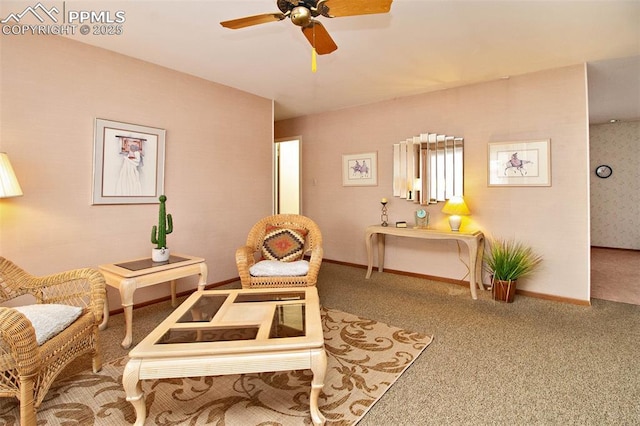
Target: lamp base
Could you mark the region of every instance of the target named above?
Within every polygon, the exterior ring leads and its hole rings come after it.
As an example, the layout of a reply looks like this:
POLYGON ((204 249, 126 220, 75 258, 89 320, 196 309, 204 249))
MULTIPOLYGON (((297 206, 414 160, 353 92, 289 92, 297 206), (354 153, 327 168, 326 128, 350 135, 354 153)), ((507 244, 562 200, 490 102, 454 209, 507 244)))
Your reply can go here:
POLYGON ((452 231, 459 231, 461 223, 461 216, 455 215, 451 215, 449 218, 449 222, 451 230, 452 231))
POLYGON ((381 214, 381 226, 385 227, 388 226, 388 211, 386 206, 387 202, 385 201, 380 203, 382 204, 381 214))

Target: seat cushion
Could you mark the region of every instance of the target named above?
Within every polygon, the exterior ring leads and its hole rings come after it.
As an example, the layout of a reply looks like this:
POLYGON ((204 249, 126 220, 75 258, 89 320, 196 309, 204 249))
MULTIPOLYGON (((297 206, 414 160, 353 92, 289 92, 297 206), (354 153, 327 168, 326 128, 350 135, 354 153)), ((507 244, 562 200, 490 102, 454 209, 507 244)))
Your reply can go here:
POLYGON ((256 277, 265 276, 269 277, 274 276, 302 276, 307 275, 309 268, 309 262, 305 260, 301 260, 290 262, 283 262, 275 260, 262 260, 250 267, 250 274, 256 277))
POLYGON ((13 308, 22 313, 31 323, 35 331, 38 345, 41 345, 62 331, 75 321, 79 317, 82 312, 82 308, 73 306, 58 304, 36 304, 18 307, 13 308))
POLYGON ((303 229, 294 229, 267 225, 262 247, 262 259, 269 260, 273 260, 285 262, 291 262, 303 259, 305 240, 308 231, 303 229))

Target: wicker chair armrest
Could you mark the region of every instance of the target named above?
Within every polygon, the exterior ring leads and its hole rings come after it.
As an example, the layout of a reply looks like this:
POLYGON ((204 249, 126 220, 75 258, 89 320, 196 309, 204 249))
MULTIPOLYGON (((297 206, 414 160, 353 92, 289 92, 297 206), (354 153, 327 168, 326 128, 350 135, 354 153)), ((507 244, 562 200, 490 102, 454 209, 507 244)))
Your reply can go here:
POLYGON ((31 277, 28 282, 29 290, 36 298, 39 303, 57 303, 76 306, 89 309, 93 314, 97 322, 101 322, 106 296, 106 285, 104 277, 100 271, 94 268, 82 268, 40 277, 31 277))
POLYGON ((250 279, 250 275, 249 268, 255 264, 255 254, 256 250, 252 247, 248 246, 241 246, 236 251, 235 258, 240 279, 242 283, 248 283, 250 279))
POLYGON ((310 279, 309 281, 309 285, 316 284, 317 278, 322 261, 323 257, 323 246, 315 246, 311 252, 311 255, 309 261, 309 271, 307 275, 310 279))
POLYGON ((40 367, 41 360, 36 338, 35 331, 30 322, 23 314, 13 308, 5 307, 0 307, 0 352, 4 352, 2 357, 0 357, 0 371, 4 371, 15 368, 20 376, 29 376, 37 374, 40 367), (11 362, 5 357, 10 354, 11 362))
POLYGON ((253 247, 247 246, 242 246, 236 250, 236 254, 235 256, 237 264, 243 267, 248 269, 250 267, 255 264, 255 255, 256 251, 253 247))

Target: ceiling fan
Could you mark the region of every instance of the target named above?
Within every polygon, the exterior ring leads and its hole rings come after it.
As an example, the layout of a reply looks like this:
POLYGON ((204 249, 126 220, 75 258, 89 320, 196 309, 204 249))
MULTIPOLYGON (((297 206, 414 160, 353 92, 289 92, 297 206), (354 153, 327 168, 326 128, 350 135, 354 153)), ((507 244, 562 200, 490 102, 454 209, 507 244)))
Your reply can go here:
POLYGON ((337 46, 323 25, 315 18, 322 16, 329 18, 360 15, 386 13, 390 11, 392 0, 275 0, 281 13, 268 13, 220 22, 224 28, 237 29, 260 24, 282 20, 288 17, 296 25, 301 27, 303 33, 311 45, 319 55, 328 54, 336 50, 337 46))

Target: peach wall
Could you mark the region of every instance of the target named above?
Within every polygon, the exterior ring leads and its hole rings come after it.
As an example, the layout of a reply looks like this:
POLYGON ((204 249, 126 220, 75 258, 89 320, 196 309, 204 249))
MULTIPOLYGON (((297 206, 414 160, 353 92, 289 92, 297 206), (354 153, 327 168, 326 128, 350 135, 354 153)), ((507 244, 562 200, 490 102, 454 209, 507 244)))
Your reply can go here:
MULTIPOLYGON (((138 124, 166 129, 165 192, 168 198, 167 210, 174 218, 174 231, 166 240, 173 251, 206 257, 209 268, 209 284, 236 277, 234 250, 244 242, 250 226, 271 211, 271 167, 273 120, 272 101, 105 50, 55 36, 17 36, 1 38, 1 75, 0 150, 8 152, 25 194, 19 198, 0 200, 0 254, 36 275, 148 256, 153 246, 150 241, 151 226, 157 223, 158 205, 91 205, 94 118, 101 118, 138 124)), ((136 292, 135 303, 168 294, 168 287, 158 286, 136 292)), ((178 291, 196 287, 195 277, 179 281, 178 291)), ((110 288, 109 297, 112 308, 119 307, 119 296, 110 288)))
MULTIPOLYGON (((364 227, 379 222, 381 197, 389 198, 390 221, 405 220, 411 224, 416 205, 392 196, 392 144, 423 132, 435 132, 465 137, 465 197, 473 214, 463 224, 463 229, 480 229, 490 236, 515 238, 529 244, 544 257, 543 270, 518 284, 520 289, 582 301, 589 301, 589 186, 587 97, 585 67, 580 65, 358 107, 276 122, 275 138, 301 135, 303 153, 303 204, 306 214, 315 219, 323 231, 326 258, 366 265, 364 227), (487 142, 519 141, 551 138, 552 187, 487 187, 487 142), (341 155, 377 151, 379 164, 378 187, 343 187, 341 183, 341 155)), ((387 238, 386 268, 456 279, 468 280, 466 267, 458 258, 458 248, 454 242, 432 242, 387 238)), ((440 213, 441 204, 427 206, 435 228, 447 228, 446 218, 440 213)))

